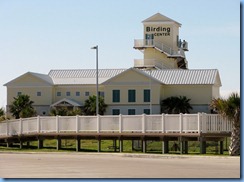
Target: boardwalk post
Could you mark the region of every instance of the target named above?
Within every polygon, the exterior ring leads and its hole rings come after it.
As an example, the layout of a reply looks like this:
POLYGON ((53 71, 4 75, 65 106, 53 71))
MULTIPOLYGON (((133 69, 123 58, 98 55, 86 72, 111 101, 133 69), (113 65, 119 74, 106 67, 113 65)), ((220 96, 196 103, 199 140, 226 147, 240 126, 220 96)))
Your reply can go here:
POLYGON ((57 150, 60 150, 61 148, 61 138, 57 138, 57 150))
POLYGON ((120 152, 123 152, 123 139, 121 137, 119 140, 119 146, 120 152))
POLYGON ((98 147, 97 152, 100 152, 101 150, 101 140, 102 139, 98 138, 98 147))
POLYGON ((145 138, 143 138, 142 141, 142 152, 145 153, 146 153, 147 143, 145 138))
POLYGON ((224 147, 223 148, 224 144, 223 146, 224 142, 222 141, 220 141, 220 154, 223 154, 223 149, 224 147))
POLYGON ((206 140, 205 142, 201 136, 200 138, 200 154, 206 154, 206 140))
POLYGON ((165 140, 164 142, 163 140, 162 153, 164 154, 169 153, 169 141, 165 140))
POLYGON ((77 137, 76 142, 76 150, 77 152, 80 151, 80 139, 81 138, 77 137))
POLYGON ((38 138, 38 149, 44 148, 43 147, 43 140, 40 138, 38 138))

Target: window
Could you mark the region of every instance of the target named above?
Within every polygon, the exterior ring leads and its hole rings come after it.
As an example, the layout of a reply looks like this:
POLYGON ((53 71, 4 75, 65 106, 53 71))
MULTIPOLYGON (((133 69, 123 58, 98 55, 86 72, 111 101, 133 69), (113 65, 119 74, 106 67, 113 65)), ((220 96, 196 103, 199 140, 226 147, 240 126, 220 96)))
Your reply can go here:
POLYGON ((134 90, 128 90, 128 102, 136 102, 136 91, 134 90))
POLYGON ((88 91, 86 93, 85 91, 85 96, 89 96, 90 95, 88 91))
POLYGON ((145 89, 144 92, 144 102, 150 102, 150 90, 149 89, 145 89))
POLYGON ((120 90, 113 90, 113 97, 112 95, 113 99, 113 102, 120 102, 120 90))
POLYGON ((37 92, 37 96, 41 96, 41 92, 37 92))
POLYGON ((120 113, 120 109, 113 109, 112 111, 112 115, 119 115, 120 113))
POLYGON ((21 95, 23 93, 21 92, 17 92, 17 96, 21 95))
POLYGON ((66 92, 66 96, 70 96, 71 95, 70 92, 66 92))
POLYGON ((104 92, 100 91, 99 90, 99 95, 100 97, 104 97, 104 92))
POLYGON ((57 96, 61 96, 61 92, 57 92, 57 96))
POLYGON ((144 114, 150 115, 150 109, 144 109, 144 114))
POLYGON ((128 109, 128 115, 135 115, 135 109, 128 109))
POLYGON ((80 96, 80 92, 77 91, 76 94, 76 96, 80 96))

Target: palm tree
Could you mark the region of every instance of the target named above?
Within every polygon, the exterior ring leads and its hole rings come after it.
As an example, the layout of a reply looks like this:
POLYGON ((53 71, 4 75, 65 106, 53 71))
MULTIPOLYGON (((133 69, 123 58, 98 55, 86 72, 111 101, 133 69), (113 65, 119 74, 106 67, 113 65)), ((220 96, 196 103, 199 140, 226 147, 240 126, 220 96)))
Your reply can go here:
POLYGON ((4 121, 6 119, 5 116, 5 112, 4 108, 0 108, 0 121, 4 121))
POLYGON ((188 110, 192 109, 192 108, 189 102, 190 102, 191 99, 189 99, 185 96, 181 96, 177 97, 175 96, 171 96, 173 97, 169 97, 161 101, 161 110, 162 114, 164 112, 170 114, 188 113, 191 112, 188 110))
MULTIPOLYGON (((84 111, 85 115, 96 115, 96 96, 90 96, 85 102, 84 107, 84 111)), ((99 99, 99 114, 102 115, 103 115, 106 110, 107 105, 104 102, 104 98, 99 96, 98 101, 99 99)))
POLYGON ((240 155, 240 98, 239 94, 235 93, 233 93, 226 99, 217 98, 219 99, 213 99, 210 105, 216 112, 220 114, 224 117, 230 120, 232 123, 231 140, 229 148, 229 153, 231 156, 235 156, 240 155))
POLYGON ((30 100, 30 96, 21 94, 20 96, 19 94, 17 98, 14 97, 14 100, 10 106, 10 111, 15 118, 17 119, 21 117, 25 118, 26 117, 31 117, 35 115, 36 115, 36 111, 34 109, 32 105, 34 102, 30 100))

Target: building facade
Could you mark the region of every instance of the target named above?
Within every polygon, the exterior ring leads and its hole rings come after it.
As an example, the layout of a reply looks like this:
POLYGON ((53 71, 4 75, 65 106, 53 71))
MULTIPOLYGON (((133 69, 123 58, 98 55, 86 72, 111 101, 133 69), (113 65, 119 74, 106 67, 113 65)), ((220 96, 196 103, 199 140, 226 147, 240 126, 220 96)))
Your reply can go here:
MULTIPOLYGON (((134 67, 126 69, 100 69, 98 77, 99 85, 99 95, 104 97, 105 102, 108 106, 105 114, 111 115, 120 114, 130 115, 146 113, 147 114, 160 114, 160 101, 171 96, 185 96, 190 99, 190 103, 193 108, 192 113, 201 112, 210 113, 209 105, 212 99, 219 97, 219 90, 221 83, 219 72, 215 69, 188 69, 188 63, 184 52, 188 50, 188 43, 184 40, 179 39, 179 29, 181 24, 167 17, 157 13, 142 22, 144 27, 144 38, 134 40, 134 48, 143 52, 143 59, 134 59, 134 67)), ((34 103, 33 105, 39 115, 49 115, 50 107, 61 106, 82 107, 86 99, 92 95, 96 95, 96 69, 75 69, 73 70, 52 70, 47 74, 43 74, 28 72, 20 76, 5 84, 7 88, 7 111, 13 100, 18 94, 27 94, 34 103)))

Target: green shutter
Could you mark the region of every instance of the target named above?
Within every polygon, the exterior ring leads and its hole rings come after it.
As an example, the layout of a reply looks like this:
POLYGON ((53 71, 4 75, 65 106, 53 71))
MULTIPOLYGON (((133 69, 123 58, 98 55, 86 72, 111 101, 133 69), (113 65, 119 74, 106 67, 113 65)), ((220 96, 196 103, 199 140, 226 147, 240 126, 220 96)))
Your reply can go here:
POLYGON ((120 90, 113 90, 113 102, 120 102, 120 90))
POLYGON ((144 102, 150 102, 150 90, 146 89, 145 91, 144 89, 144 102))
POLYGON ((128 90, 128 102, 136 102, 136 91, 134 90, 128 90))

